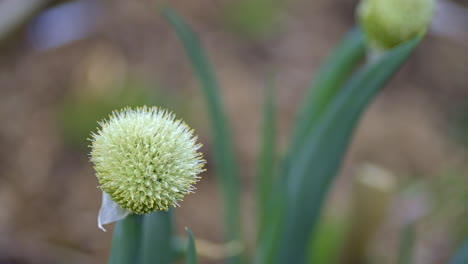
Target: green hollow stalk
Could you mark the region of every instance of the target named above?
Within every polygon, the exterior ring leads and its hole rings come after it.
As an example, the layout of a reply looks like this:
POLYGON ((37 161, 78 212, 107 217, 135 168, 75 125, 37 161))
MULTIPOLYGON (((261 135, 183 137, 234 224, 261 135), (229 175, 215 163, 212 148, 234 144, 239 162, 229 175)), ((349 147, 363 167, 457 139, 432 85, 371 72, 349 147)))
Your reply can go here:
POLYGON ((121 264, 138 263, 139 259, 139 251, 141 235, 141 226, 143 218, 141 215, 130 214, 124 219, 117 222, 114 231, 112 242, 111 255, 110 254, 109 264, 121 264))
POLYGON ((161 264, 172 264, 176 253, 173 247, 174 219, 172 208, 168 211, 158 211, 145 215, 143 219, 142 226, 141 243, 140 241, 141 249, 140 247, 141 252, 139 264, 152 264, 156 263, 161 264))

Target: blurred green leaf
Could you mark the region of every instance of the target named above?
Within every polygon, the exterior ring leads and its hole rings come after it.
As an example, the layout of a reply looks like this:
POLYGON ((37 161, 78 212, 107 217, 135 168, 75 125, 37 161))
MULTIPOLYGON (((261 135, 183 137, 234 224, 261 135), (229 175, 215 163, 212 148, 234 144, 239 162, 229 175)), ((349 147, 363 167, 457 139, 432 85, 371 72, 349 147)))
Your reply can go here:
MULTIPOLYGON (((156 263, 161 264, 171 264, 175 256, 175 252, 172 247, 173 245, 173 216, 172 209, 168 211, 157 211, 143 216, 142 231, 143 229, 141 244, 141 249, 140 264, 152 264, 156 263)), ((129 262, 126 264, 132 263, 136 263, 134 262, 129 262)))
MULTIPOLYGON (((222 102, 219 93, 219 85, 213 70, 201 45, 196 34, 192 30, 175 12, 168 8, 163 8, 162 13, 172 26, 184 47, 187 55, 200 82, 202 90, 204 94, 212 123, 214 135, 214 156, 216 160, 217 175, 221 184, 222 192, 224 200, 225 220, 228 239, 233 240, 240 241, 241 237, 240 198, 240 182, 238 174, 238 166, 235 159, 232 138, 222 102)), ((240 257, 234 257, 230 260, 234 263, 240 262, 240 257)))
POLYGON ((258 163, 257 186, 256 195, 257 193, 257 228, 260 237, 264 226, 270 219, 267 218, 268 212, 268 199, 271 194, 273 187, 275 168, 274 163, 275 165, 276 143, 275 141, 276 137, 276 90, 277 90, 274 77, 270 75, 266 81, 266 93, 264 105, 263 126, 260 151, 258 163))
POLYGON ((226 9, 224 18, 226 19, 228 24, 232 29, 234 31, 247 37, 255 38, 264 36, 278 29, 277 25, 281 17, 281 14, 284 9, 284 0, 236 0, 229 3, 226 9))
POLYGON ((173 262, 179 263, 178 262, 178 261, 184 258, 186 253, 186 239, 185 239, 181 237, 177 236, 172 238, 172 247, 174 254, 173 262))
POLYGON ((278 251, 279 234, 285 207, 286 198, 284 190, 286 176, 291 162, 297 155, 304 142, 304 138, 311 132, 321 116, 335 96, 343 83, 349 76, 357 65, 364 58, 365 50, 364 36, 360 29, 355 28, 347 34, 336 49, 331 54, 324 65, 320 68, 306 95, 303 107, 300 111, 297 119, 288 153, 285 157, 281 169, 281 173, 282 181, 275 184, 274 188, 271 192, 270 202, 266 211, 268 214, 264 219, 269 219, 262 228, 266 230, 265 237, 260 240, 256 258, 256 263, 272 263, 274 254, 272 253, 278 251))
POLYGON ((451 260, 450 260, 449 264, 467 264, 468 262, 468 239, 462 246, 455 254, 451 260))
POLYGON ((305 139, 302 146, 292 160, 287 177, 287 202, 283 234, 279 259, 279 263, 304 263, 306 255, 306 246, 319 217, 323 202, 333 180, 338 172, 343 157, 345 153, 354 130, 362 113, 376 94, 398 70, 421 40, 420 36, 387 52, 375 61, 366 65, 352 76, 330 104, 327 109, 320 117, 314 129, 305 139))
POLYGON ((139 215, 131 214, 124 219, 117 222, 115 228, 112 241, 111 255, 110 256, 109 264, 121 264, 138 263, 139 252, 141 231, 141 225, 143 217, 139 215))
POLYGON ((307 135, 311 133, 316 125, 320 117, 326 110, 328 106, 340 89, 343 84, 355 68, 363 59, 365 55, 365 47, 364 34, 358 27, 348 32, 337 48, 331 52, 324 65, 320 67, 307 93, 302 107, 297 118, 291 139, 291 143, 288 154, 285 159, 283 167, 283 177, 286 177, 287 171, 291 160, 301 147, 307 135))
POLYGON ((401 237, 399 249, 398 260, 397 264, 410 264, 414 262, 412 262, 414 246, 416 229, 416 224, 414 223, 410 223, 406 225, 405 225, 401 233, 401 237))
POLYGON ((307 261, 307 263, 314 264, 334 264, 338 262, 340 256, 340 252, 343 246, 346 235, 347 228, 347 224, 344 219, 327 215, 326 215, 320 219, 317 230, 317 234, 309 243, 307 261))
POLYGON ((191 229, 190 228, 186 228, 186 230, 189 234, 189 236, 186 253, 186 263, 189 264, 197 264, 198 262, 196 248, 194 235, 191 229))

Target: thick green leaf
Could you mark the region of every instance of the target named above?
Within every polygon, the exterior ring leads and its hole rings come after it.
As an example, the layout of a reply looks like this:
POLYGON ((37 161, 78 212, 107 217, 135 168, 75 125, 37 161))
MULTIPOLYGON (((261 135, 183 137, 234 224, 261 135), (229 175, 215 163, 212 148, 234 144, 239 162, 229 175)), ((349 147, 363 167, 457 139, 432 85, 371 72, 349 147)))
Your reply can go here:
MULTIPOLYGON (((145 215, 143 219, 142 231, 141 249, 140 264, 167 264, 172 263, 175 256, 175 252, 173 249, 173 216, 172 209, 168 211, 158 211, 145 215)), ((136 262, 130 262, 126 264, 135 263, 136 262)))
POLYGON ((117 222, 114 231, 112 242, 111 254, 110 257, 109 264, 121 264, 138 263, 140 241, 141 235, 141 230, 142 216, 138 215, 131 214, 124 219, 117 222))
POLYGON ((285 218, 279 263, 304 263, 306 255, 306 246, 319 217, 325 196, 334 178, 337 173, 353 132, 361 115, 372 99, 402 65, 420 41, 420 36, 382 55, 377 61, 368 64, 354 74, 335 97, 321 117, 313 131, 306 137, 297 155, 291 162, 287 177, 287 203, 285 211, 285 218))
MULTIPOLYGON (((228 239, 238 241, 241 239, 240 196, 240 182, 238 174, 238 167, 235 158, 232 137, 219 93, 219 85, 213 70, 199 41, 197 36, 185 22, 174 12, 167 8, 163 8, 162 13, 172 26, 184 47, 187 55, 192 65, 194 71, 199 79, 205 98, 212 123, 214 140, 214 155, 216 163, 217 173, 221 186, 224 201, 225 219, 225 223, 228 239)), ((241 259, 236 257, 232 259, 232 263, 239 263, 241 259)))
POLYGON ((194 235, 191 229, 190 228, 186 228, 186 230, 189 234, 189 237, 186 252, 186 264, 198 264, 198 260, 197 255, 195 241, 194 235))
POLYGON ((273 252, 278 252, 278 247, 279 229, 282 224, 282 217, 284 210, 286 200, 285 193, 283 192, 286 176, 291 162, 304 142, 304 137, 312 131, 319 118, 333 99, 336 94, 343 83, 349 76, 358 63, 364 58, 365 50, 364 36, 361 30, 357 28, 350 31, 343 39, 340 44, 331 54, 324 65, 319 70, 316 77, 312 83, 304 101, 304 105, 300 112, 294 129, 290 147, 287 154, 284 158, 281 170, 281 177, 283 177, 283 181, 277 182, 272 190, 267 211, 268 215, 264 217, 267 221, 263 223, 262 229, 265 229, 265 237, 261 238, 257 252, 256 259, 256 263, 272 263, 273 252))
POLYGON ((468 262, 468 239, 456 253, 450 261, 449 264, 467 264, 468 262))
POLYGON ((268 212, 268 200, 272 193, 274 177, 275 170, 276 138, 276 86, 274 78, 271 75, 266 82, 266 93, 264 105, 263 127, 261 137, 261 144, 259 158, 257 167, 258 171, 257 178, 257 227, 259 238, 264 225, 269 219, 267 218, 268 212))

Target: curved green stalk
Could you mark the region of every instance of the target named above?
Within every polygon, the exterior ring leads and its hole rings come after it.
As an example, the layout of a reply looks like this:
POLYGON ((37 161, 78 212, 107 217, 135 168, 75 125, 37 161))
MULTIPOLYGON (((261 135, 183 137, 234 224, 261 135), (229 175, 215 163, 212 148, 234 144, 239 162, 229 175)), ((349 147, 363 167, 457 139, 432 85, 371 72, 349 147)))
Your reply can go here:
POLYGON ((398 70, 421 40, 421 37, 417 37, 389 51, 372 63, 365 65, 362 69, 355 73, 343 87, 320 118, 315 128, 306 138, 296 157, 292 162, 287 177, 287 205, 285 211, 285 224, 281 244, 281 252, 279 258, 279 263, 304 263, 306 255, 306 246, 317 222, 326 195, 332 182, 339 170, 340 165, 350 141, 352 135, 362 113, 378 92, 398 70))
POLYGON ((295 159, 304 142, 304 138, 312 131, 321 116, 336 95, 343 84, 355 68, 362 60, 365 54, 365 45, 363 33, 359 28, 355 28, 348 33, 319 70, 307 93, 303 106, 298 115, 288 151, 283 160, 279 182, 276 182, 270 192, 275 195, 269 196, 269 201, 264 218, 269 220, 262 223, 262 227, 265 231, 265 237, 260 239, 256 257, 255 263, 273 263, 273 253, 278 251, 279 235, 278 235, 284 213, 285 201, 284 185, 291 161, 295 159))
MULTIPOLYGON (((318 70, 312 83, 306 94, 302 109, 300 109, 294 128, 288 153, 285 158, 283 172, 287 171, 289 167, 290 161, 301 146, 307 136, 314 129, 320 118, 339 91, 342 85, 353 71, 358 64, 362 61, 365 55, 365 42, 363 32, 358 28, 353 28, 344 38, 336 49, 331 53, 330 57, 326 59, 326 63, 318 70)), ((287 173, 283 173, 284 178, 287 173)))

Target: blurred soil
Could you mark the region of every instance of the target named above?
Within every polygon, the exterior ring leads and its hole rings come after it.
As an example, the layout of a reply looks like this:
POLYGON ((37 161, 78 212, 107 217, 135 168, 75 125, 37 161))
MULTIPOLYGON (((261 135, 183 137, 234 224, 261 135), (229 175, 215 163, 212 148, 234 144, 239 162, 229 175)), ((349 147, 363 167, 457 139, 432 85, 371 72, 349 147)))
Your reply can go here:
MULTIPOLYGON (((167 25, 155 11, 155 1, 98 1, 102 11, 94 34, 85 39, 45 51, 34 50, 26 41, 24 29, 12 37, 6 46, 0 47, 0 238, 0 263, 106 263, 112 232, 102 233, 97 227, 96 219, 100 204, 100 190, 86 151, 66 144, 58 117, 64 100, 70 94, 84 92, 89 87, 97 87, 108 79, 133 78, 153 87, 190 102, 186 108, 187 121, 200 135, 208 161, 208 171, 198 185, 196 193, 188 196, 176 213, 182 235, 183 226, 190 226, 198 237, 213 242, 222 242, 221 210, 211 160, 208 122, 199 89, 178 41, 167 25)), ((286 3, 277 30, 263 37, 249 38, 230 31, 223 19, 229 0, 207 0, 191 1, 173 0, 168 3, 189 20, 198 33, 212 60, 223 88, 223 96, 232 122, 244 185, 244 219, 247 224, 245 234, 254 232, 254 167, 257 151, 264 78, 270 70, 278 72, 280 145, 284 148, 295 112, 314 71, 343 33, 352 26, 355 1, 346 0, 318 1, 293 0, 286 3)), ((354 168, 365 161, 383 166, 400 176, 402 183, 432 177, 445 168, 455 166, 466 175, 466 148, 450 137, 450 117, 465 106, 468 96, 468 44, 430 34, 407 64, 373 104, 361 122, 333 195, 338 204, 345 200, 354 168)), ((415 263, 440 263, 439 257, 449 255, 454 239, 450 232, 439 228, 429 232, 415 263), (429 242, 434 233, 440 235, 438 242, 429 242)), ((220 261, 203 258, 203 263, 220 263, 220 261)))

